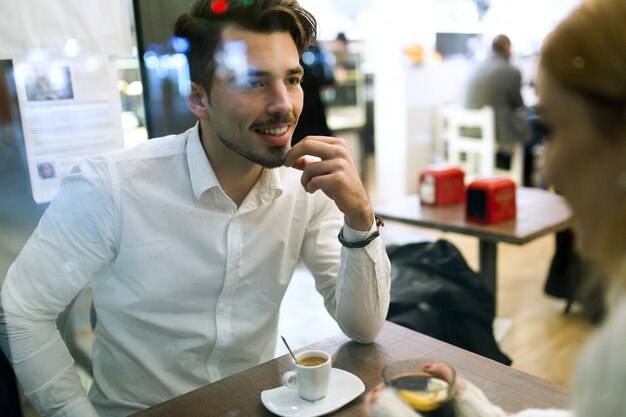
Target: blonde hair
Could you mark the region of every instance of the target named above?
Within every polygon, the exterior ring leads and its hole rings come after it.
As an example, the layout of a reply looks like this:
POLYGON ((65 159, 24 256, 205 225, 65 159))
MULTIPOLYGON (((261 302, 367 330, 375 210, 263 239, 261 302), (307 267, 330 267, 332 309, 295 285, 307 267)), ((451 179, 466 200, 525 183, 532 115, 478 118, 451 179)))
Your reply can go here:
POLYGON ((568 87, 581 93, 604 98, 608 100, 626 102, 626 2, 622 0, 586 0, 579 6, 549 35, 544 43, 541 54, 541 64, 554 78, 568 87))
MULTIPOLYGON (((565 88, 579 95, 589 103, 588 107, 596 126, 606 139, 614 141, 616 146, 626 146, 622 141, 626 141, 626 0, 586 0, 575 9, 547 38, 542 48, 540 62, 541 68, 565 88)), ((611 220, 609 233, 606 239, 602 264, 612 279, 611 286, 618 286, 626 292, 626 189, 616 186, 616 192, 621 192, 622 196, 615 218, 611 220)), ((626 160, 623 168, 626 172, 626 160)))

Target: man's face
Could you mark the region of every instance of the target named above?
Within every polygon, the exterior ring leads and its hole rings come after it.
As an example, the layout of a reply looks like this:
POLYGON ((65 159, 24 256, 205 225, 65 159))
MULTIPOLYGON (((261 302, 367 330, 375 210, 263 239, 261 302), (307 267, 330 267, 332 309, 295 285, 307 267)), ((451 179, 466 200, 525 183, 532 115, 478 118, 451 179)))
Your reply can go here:
POLYGON ((303 105, 303 92, 300 84, 303 73, 295 43, 288 32, 260 33, 234 28, 226 28, 222 36, 222 46, 216 55, 216 68, 209 96, 207 110, 208 122, 203 128, 208 127, 209 131, 204 133, 209 141, 219 141, 229 150, 250 161, 270 168, 280 166, 290 146, 291 138, 303 105))

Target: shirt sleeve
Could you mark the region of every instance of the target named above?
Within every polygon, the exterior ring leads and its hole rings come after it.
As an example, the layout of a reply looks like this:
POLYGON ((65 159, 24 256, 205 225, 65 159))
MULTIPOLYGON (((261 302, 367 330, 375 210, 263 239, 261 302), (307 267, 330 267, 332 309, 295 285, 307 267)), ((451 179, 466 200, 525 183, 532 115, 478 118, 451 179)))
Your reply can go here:
POLYGON ((97 416, 73 367, 73 360, 56 326, 56 318, 98 271, 114 257, 117 204, 113 193, 109 164, 102 160, 96 160, 78 165, 63 181, 61 189, 44 214, 39 224, 8 271, 0 296, 0 343, 33 406, 43 415, 56 417, 77 416, 86 417, 97 416))
POLYGON ((389 306, 390 290, 390 264, 382 240, 379 236, 363 248, 346 248, 340 244, 337 237, 339 230, 343 225, 345 239, 351 241, 364 239, 375 230, 375 224, 369 232, 360 232, 349 228, 343 221, 343 215, 336 207, 333 202, 322 193, 316 193, 321 200, 318 205, 319 209, 309 224, 301 255, 304 262, 315 278, 317 291, 323 296, 326 309, 337 322, 342 331, 355 342, 370 343, 374 341, 385 321, 389 306))

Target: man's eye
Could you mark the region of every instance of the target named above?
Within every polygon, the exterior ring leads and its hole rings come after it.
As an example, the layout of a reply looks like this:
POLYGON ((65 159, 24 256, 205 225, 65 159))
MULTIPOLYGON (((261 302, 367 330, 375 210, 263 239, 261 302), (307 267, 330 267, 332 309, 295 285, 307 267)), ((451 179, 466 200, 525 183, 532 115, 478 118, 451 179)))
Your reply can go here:
POLYGON ((245 89, 247 90, 260 88, 264 85, 263 84, 260 80, 251 80, 244 82, 237 85, 237 88, 241 89, 245 89))
POLYGON ((302 78, 300 77, 291 77, 293 78, 289 78, 287 81, 289 85, 300 85, 302 81, 302 78))

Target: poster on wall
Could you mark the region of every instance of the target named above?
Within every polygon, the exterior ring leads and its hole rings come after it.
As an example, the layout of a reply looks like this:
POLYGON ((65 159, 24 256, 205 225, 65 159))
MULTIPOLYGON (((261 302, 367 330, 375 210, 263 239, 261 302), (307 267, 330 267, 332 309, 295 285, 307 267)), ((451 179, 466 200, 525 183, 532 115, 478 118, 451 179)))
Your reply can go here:
POLYGON ((15 77, 33 198, 39 204, 50 202, 59 189, 61 180, 76 164, 87 157, 124 147, 123 132, 121 121, 121 100, 117 85, 117 74, 114 61, 105 56, 89 56, 91 57, 50 59, 40 64, 30 61, 14 61, 15 77))

